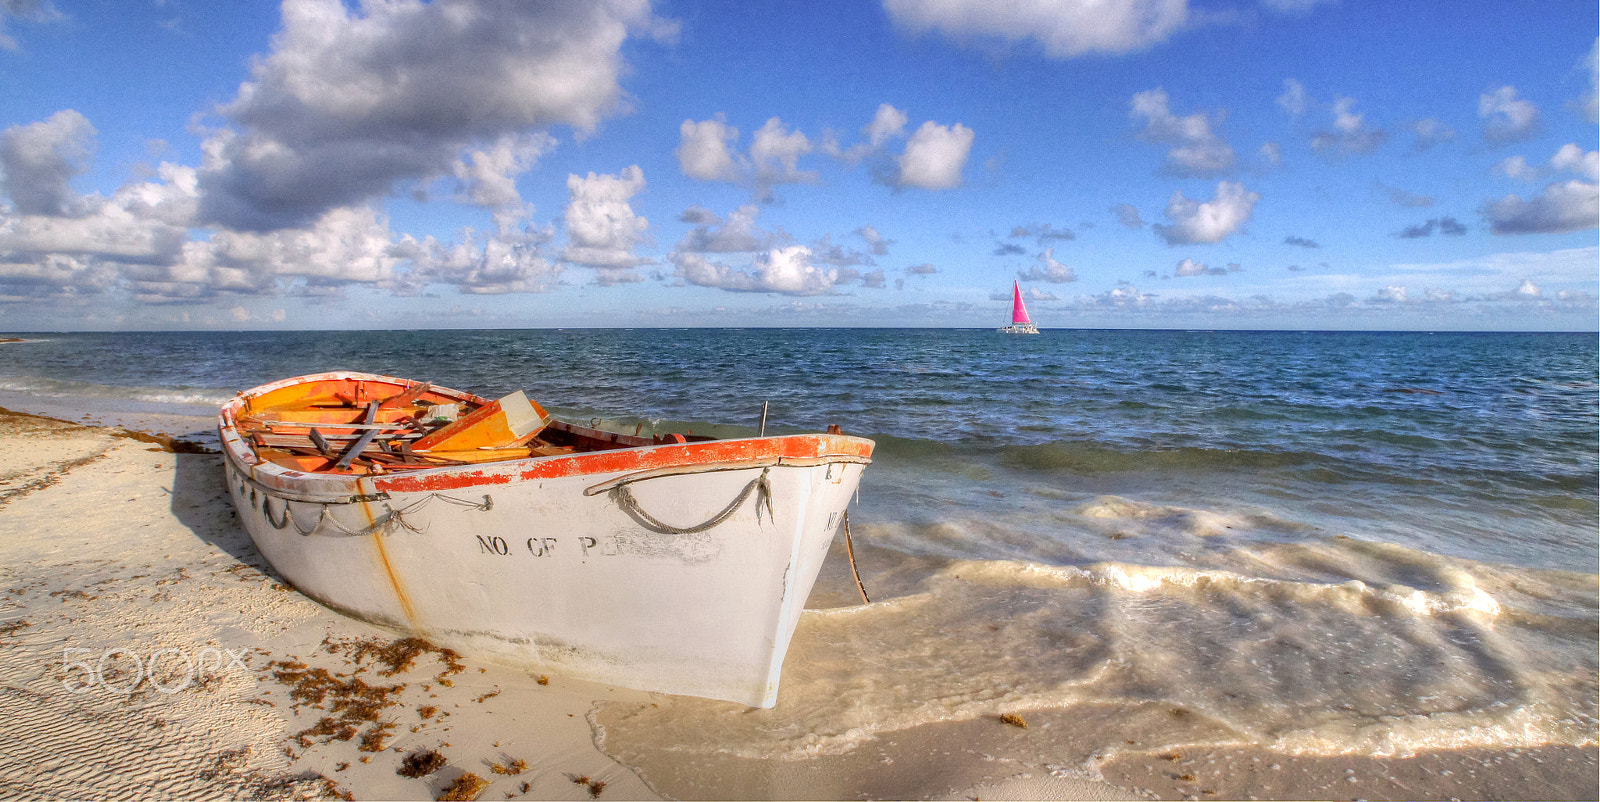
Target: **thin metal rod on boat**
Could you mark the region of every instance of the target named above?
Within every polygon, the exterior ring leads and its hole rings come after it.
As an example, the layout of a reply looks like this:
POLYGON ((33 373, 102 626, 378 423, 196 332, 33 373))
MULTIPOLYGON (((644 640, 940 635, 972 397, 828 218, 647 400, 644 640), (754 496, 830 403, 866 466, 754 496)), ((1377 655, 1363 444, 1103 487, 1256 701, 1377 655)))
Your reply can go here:
POLYGON ((764 401, 762 411, 759 432, 759 437, 765 437, 765 431, 768 413, 768 401, 764 401))

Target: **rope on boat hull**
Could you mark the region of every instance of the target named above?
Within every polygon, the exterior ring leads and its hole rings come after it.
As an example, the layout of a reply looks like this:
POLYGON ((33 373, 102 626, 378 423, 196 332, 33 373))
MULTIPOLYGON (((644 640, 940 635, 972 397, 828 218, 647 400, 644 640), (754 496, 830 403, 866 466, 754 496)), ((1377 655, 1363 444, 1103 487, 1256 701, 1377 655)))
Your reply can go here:
POLYGON ((252 507, 256 507, 259 499, 259 508, 269 524, 275 529, 283 530, 292 526, 302 537, 324 532, 326 526, 343 535, 355 537, 401 528, 421 534, 423 529, 408 522, 404 516, 419 510, 434 500, 487 512, 493 508, 492 496, 485 494, 481 502, 455 498, 436 493, 432 493, 400 509, 394 509, 387 504, 388 494, 351 496, 349 500, 331 501, 281 498, 263 490, 259 495, 254 481, 246 479, 242 473, 236 473, 240 481, 238 489, 242 498, 248 487, 248 498, 252 507), (329 507, 383 501, 384 513, 376 517, 371 525, 357 529, 350 529, 329 513, 329 507), (319 505, 316 521, 308 527, 303 526, 290 507, 290 500, 319 505), (269 504, 275 498, 282 506, 281 516, 274 516, 269 504))
MULTIPOLYGON (((735 499, 705 522, 690 527, 676 527, 661 521, 643 510, 628 489, 629 482, 618 483, 609 493, 618 507, 643 526, 660 534, 681 535, 694 534, 711 529, 725 521, 754 493, 756 494, 756 515, 759 523, 761 507, 765 505, 769 520, 775 520, 772 503, 772 490, 768 478, 770 467, 763 469, 761 475, 749 482, 735 499)), ((641 477, 638 481, 656 477, 641 477)))

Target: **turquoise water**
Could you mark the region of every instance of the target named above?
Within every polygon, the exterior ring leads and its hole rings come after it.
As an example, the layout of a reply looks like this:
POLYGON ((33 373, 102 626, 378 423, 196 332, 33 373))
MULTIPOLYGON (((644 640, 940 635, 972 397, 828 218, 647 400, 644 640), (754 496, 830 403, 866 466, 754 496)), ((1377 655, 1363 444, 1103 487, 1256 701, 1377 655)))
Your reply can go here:
POLYGON ((1309 753, 1399 754, 1430 747, 1596 743, 1597 528, 1600 524, 1600 339, 1592 334, 1495 334, 1065 331, 1018 338, 981 330, 692 330, 23 334, 28 342, 0 345, 0 402, 36 411, 133 409, 195 415, 198 429, 233 392, 292 375, 343 368, 421 379, 494 397, 520 388, 562 417, 721 436, 752 436, 767 401, 770 432, 821 431, 831 423, 879 442, 850 515, 865 581, 879 603, 860 611, 830 565, 811 606, 797 633, 775 717, 790 716, 784 727, 722 721, 717 703, 677 699, 637 725, 710 732, 703 749, 793 756, 843 749, 891 730, 1009 710, 1160 701, 1198 711, 1236 740, 1309 753))

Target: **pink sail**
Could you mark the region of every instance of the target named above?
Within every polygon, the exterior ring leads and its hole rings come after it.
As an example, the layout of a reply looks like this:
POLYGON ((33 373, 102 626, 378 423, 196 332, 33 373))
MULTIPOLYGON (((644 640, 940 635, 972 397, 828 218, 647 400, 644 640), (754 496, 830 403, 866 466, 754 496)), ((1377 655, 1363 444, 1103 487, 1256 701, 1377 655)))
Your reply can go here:
POLYGON ((1014 281, 1013 315, 1012 320, 1014 325, 1023 325, 1032 324, 1025 306, 1019 283, 1014 281))

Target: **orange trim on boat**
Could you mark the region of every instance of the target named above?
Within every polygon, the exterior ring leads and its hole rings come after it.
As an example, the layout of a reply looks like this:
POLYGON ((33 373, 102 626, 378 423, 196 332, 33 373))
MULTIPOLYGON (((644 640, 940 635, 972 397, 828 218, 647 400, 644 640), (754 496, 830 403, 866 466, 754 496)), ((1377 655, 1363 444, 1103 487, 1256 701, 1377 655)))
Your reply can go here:
POLYGON ((373 481, 379 490, 398 492, 421 492, 460 489, 489 484, 506 484, 518 478, 522 481, 658 469, 667 467, 770 460, 825 460, 832 456, 862 459, 870 458, 873 447, 872 441, 846 436, 824 435, 799 435, 775 438, 723 441, 604 451, 508 463, 503 466, 516 472, 474 471, 469 473, 448 469, 435 473, 378 478, 373 481))

